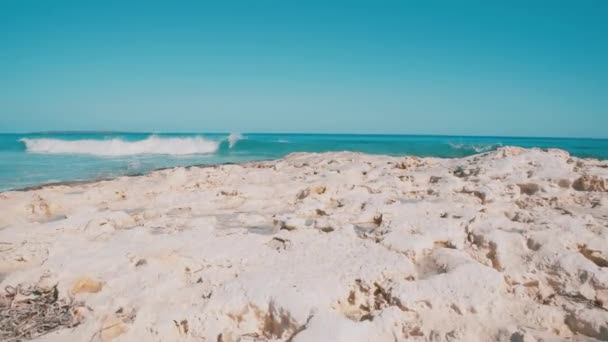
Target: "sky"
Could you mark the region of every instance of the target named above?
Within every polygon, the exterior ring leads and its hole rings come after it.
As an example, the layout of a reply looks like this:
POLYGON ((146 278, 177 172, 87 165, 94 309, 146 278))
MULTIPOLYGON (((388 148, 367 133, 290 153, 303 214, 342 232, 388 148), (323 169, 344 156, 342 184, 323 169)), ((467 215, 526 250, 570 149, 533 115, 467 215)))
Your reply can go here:
POLYGON ((469 135, 580 137, 608 138, 608 0, 550 1, 383 1, 253 0, 233 1, 65 1, 1 0, 0 5, 0 132, 24 132, 58 130, 105 130, 155 132, 293 132, 316 133, 383 133, 469 135))

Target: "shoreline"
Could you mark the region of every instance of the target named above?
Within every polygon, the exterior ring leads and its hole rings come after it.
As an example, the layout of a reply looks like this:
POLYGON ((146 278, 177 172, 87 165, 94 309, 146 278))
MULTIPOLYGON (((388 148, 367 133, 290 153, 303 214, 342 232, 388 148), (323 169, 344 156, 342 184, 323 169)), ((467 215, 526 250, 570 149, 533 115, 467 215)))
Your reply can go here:
MULTIPOLYGON (((330 152, 293 152, 288 154, 283 157, 275 159, 263 159, 251 161, 239 162, 212 163, 210 164, 197 164, 185 166, 172 166, 153 169, 146 172, 131 174, 120 175, 113 177, 99 178, 87 180, 64 181, 44 183, 26 187, 0 191, 0 194, 7 192, 24 192, 37 190, 41 190, 45 188, 57 186, 72 186, 85 185, 99 182, 110 181, 123 177, 139 177, 146 176, 154 172, 169 170, 180 168, 188 169, 191 168, 213 168, 225 165, 239 165, 241 166, 253 163, 274 162, 282 160, 294 154, 321 154, 342 153, 367 154, 363 152, 344 150, 346 151, 330 152)), ((369 154, 376 156, 392 157, 399 158, 401 157, 426 158, 407 155, 399 156, 394 156, 382 154, 369 154)), ((433 157, 431 158, 452 159, 462 159, 457 157, 449 158, 433 157)), ((482 152, 475 155, 485 154, 489 152, 482 152)))
MULTIPOLYGON (((0 292, 0 313, 10 316, 9 308, 17 304, 20 310, 34 310, 28 318, 37 322, 53 322, 53 315, 66 315, 64 321, 43 334, 27 332, 45 342, 72 340, 126 341, 139 340, 186 341, 362 341, 427 340, 448 341, 608 339, 608 161, 571 157, 566 151, 502 147, 496 150, 462 158, 399 157, 352 152, 292 153, 280 159, 221 164, 207 164, 160 169, 136 176, 121 176, 106 180, 48 184, 25 190, 0 192, 0 287, 16 292, 0 292), (50 305, 49 292, 69 310, 62 313, 34 309, 38 305, 50 305)), ((17 336, 11 325, 0 324, 0 339, 17 336)))
MULTIPOLYGON (((88 180, 84 180, 64 181, 44 183, 37 185, 14 189, 0 191, 0 194, 7 192, 24 192, 44 189, 49 187, 60 186, 73 186, 84 185, 107 181, 111 181, 123 177, 139 177, 146 176, 154 172, 174 169, 179 168, 196 168, 217 167, 223 165, 240 165, 252 162, 235 163, 231 162, 227 162, 225 163, 199 164, 184 166, 175 166, 158 168, 145 172, 130 174, 119 175, 114 177, 99 178, 88 180)), ((271 159, 266 159, 264 160, 255 161, 255 162, 274 161, 271 159)))
MULTIPOLYGON (((82 180, 51 182, 18 188, 5 190, 1 190, 0 194, 13 191, 18 192, 24 192, 36 190, 40 190, 45 188, 57 186, 75 186, 107 181, 111 181, 121 177, 137 177, 146 176, 153 172, 173 169, 178 168, 199 168, 216 167, 224 165, 242 165, 251 163, 266 162, 272 162, 279 161, 288 157, 292 154, 309 154, 354 153, 369 154, 364 152, 344 150, 336 152, 292 152, 280 158, 274 159, 264 159, 242 162, 233 162, 202 164, 197 164, 185 166, 174 166, 157 168, 144 172, 120 175, 114 177, 98 178, 87 180, 82 180)), ((478 153, 465 157, 420 157, 412 155, 401 155, 399 156, 383 154, 371 154, 369 155, 398 158, 424 158, 453 159, 461 159, 484 155, 495 151, 487 151, 478 153)), ((600 163, 608 161, 603 159, 586 157, 575 157, 589 162, 596 161, 600 163)), ((529 149, 538 149, 542 151, 557 150, 567 153, 567 151, 560 149, 552 149, 535 147, 529 149)), ((514 146, 503 146, 499 148, 521 148, 514 146)))

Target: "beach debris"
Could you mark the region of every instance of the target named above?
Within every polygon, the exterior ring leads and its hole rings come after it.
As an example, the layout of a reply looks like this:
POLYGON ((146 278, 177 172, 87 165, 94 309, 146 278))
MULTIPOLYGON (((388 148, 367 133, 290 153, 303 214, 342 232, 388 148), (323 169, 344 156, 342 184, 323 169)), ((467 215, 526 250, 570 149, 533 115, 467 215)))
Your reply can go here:
POLYGON ((56 284, 52 286, 41 286, 37 285, 29 286, 17 285, 16 287, 10 286, 5 287, 4 294, 0 294, 0 340, 8 342, 36 338, 62 328, 71 328, 80 324, 83 319, 81 312, 85 307, 81 301, 75 301, 71 298, 60 298, 56 284))
POLYGON ((81 277, 74 282, 71 289, 71 294, 75 295, 81 293, 95 293, 100 292, 103 286, 102 282, 93 279, 88 277, 81 277))
POLYGON ((296 328, 292 334, 284 341, 288 342, 292 342, 296 335, 303 331, 307 329, 310 322, 314 316, 314 310, 310 312, 308 317, 307 318, 306 322, 302 325, 296 328))

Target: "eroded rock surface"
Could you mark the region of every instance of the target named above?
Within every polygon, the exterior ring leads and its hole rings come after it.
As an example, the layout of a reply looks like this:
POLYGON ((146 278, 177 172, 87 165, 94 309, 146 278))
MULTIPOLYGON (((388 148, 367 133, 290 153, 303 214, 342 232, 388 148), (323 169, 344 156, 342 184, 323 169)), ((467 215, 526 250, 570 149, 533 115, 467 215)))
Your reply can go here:
POLYGON ((45 341, 401 341, 519 341, 608 340, 608 162, 573 158, 563 151, 505 147, 496 151, 461 159, 374 156, 355 153, 293 154, 276 161, 155 171, 144 176, 70 186, 53 186, 25 192, 4 192, 0 200, 0 286, 41 283, 58 284, 58 293, 77 296, 89 309, 81 311, 82 323, 75 328, 56 331, 39 338, 45 341))

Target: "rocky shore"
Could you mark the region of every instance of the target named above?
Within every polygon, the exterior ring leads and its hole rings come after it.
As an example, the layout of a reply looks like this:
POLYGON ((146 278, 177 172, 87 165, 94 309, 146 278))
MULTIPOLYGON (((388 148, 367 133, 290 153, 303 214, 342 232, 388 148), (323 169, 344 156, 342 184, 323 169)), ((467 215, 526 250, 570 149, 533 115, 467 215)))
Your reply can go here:
POLYGON ((562 150, 506 148, 461 159, 394 157, 345 152, 320 154, 298 153, 276 161, 161 170, 145 175, 83 184, 47 186, 32 190, 0 193, 0 293, 0 341, 34 338, 40 341, 471 341, 573 341, 608 340, 608 161, 574 158, 562 150))

